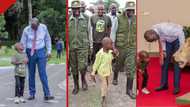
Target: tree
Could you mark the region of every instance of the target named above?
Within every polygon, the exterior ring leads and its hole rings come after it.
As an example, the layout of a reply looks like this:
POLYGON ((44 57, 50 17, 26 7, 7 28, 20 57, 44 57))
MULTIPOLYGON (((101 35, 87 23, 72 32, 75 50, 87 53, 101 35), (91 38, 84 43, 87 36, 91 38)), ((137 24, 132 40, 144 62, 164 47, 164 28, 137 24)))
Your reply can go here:
POLYGON ((8 38, 8 33, 9 32, 5 31, 5 27, 6 21, 5 23, 4 15, 0 15, 0 38, 8 38))

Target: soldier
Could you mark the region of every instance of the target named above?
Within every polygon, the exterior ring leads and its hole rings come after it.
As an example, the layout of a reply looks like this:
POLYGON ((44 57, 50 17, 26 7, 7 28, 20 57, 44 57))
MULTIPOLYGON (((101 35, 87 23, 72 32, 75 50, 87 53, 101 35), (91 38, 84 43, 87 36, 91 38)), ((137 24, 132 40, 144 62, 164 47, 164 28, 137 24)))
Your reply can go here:
POLYGON ((92 61, 93 64, 94 62, 96 53, 98 52, 101 47, 102 47, 101 42, 104 37, 109 37, 110 35, 111 27, 112 25, 110 17, 104 14, 104 5, 100 4, 99 3, 97 7, 98 11, 98 14, 91 17, 90 22, 91 22, 92 30, 93 46, 92 61))
POLYGON ((118 84, 118 72, 126 71, 127 75, 126 93, 127 94, 133 99, 137 98, 136 97, 134 93, 132 92, 133 84, 134 77, 136 69, 135 63, 136 41, 135 43, 136 33, 136 18, 134 14, 135 12, 135 3, 133 2, 127 2, 126 5, 126 7, 123 13, 118 19, 118 30, 116 38, 116 47, 119 51, 119 56, 116 60, 116 65, 115 63, 114 71, 113 84, 116 85, 118 84))
POLYGON ((69 66, 73 76, 74 82, 74 88, 72 92, 72 94, 76 95, 79 91, 79 71, 81 75, 82 87, 82 88, 84 91, 88 89, 88 86, 85 77, 87 69, 88 55, 89 46, 88 29, 88 21, 81 13, 80 15, 80 10, 81 4, 80 6, 80 1, 76 0, 73 0, 71 4, 72 12, 72 14, 69 19, 69 57, 69 66))

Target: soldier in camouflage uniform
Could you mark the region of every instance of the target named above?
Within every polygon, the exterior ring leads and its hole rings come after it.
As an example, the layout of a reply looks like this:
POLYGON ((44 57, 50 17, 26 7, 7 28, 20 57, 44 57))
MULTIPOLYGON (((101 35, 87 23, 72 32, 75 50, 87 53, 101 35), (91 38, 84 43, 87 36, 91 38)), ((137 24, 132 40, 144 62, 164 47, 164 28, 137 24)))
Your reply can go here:
POLYGON ((74 88, 72 92, 74 95, 78 93, 79 91, 79 73, 81 74, 82 88, 83 90, 87 90, 88 87, 87 84, 85 77, 85 76, 87 69, 88 55, 89 45, 88 28, 88 20, 81 14, 80 13, 80 1, 76 0, 74 0, 73 2, 72 0, 71 6, 72 10, 72 14, 69 19, 69 66, 73 76, 74 82, 74 88))
POLYGON ((127 73, 127 77, 126 92, 132 99, 134 99, 136 98, 135 94, 133 94, 132 90, 133 86, 133 82, 135 74, 136 68, 135 60, 136 48, 136 19, 134 14, 135 12, 135 3, 133 2, 128 2, 127 1, 125 10, 121 16, 119 16, 118 23, 118 30, 116 38, 116 47, 119 51, 119 56, 116 60, 114 68, 114 71, 113 84, 116 85, 118 84, 118 73, 124 71, 127 73))

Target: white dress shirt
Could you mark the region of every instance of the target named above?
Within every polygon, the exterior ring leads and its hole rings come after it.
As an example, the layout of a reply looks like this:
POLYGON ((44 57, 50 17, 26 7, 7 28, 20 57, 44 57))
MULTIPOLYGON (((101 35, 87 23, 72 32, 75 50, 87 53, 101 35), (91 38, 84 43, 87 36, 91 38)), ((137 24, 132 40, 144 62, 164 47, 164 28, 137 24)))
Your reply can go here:
POLYGON ((108 14, 108 15, 111 19, 112 25, 111 29, 110 38, 111 38, 114 43, 116 39, 116 35, 118 28, 118 17, 116 16, 111 15, 111 13, 108 14))
MULTIPOLYGON (((47 50, 47 53, 50 54, 51 52, 52 47, 51 43, 51 39, 46 25, 42 24, 39 24, 38 28, 36 32, 36 36, 37 36, 36 40, 35 44, 36 42, 35 49, 37 50, 43 48, 45 48, 46 46, 47 50)), ((25 50, 27 48, 31 49, 32 48, 32 44, 34 39, 34 31, 31 27, 31 25, 27 26, 23 31, 22 37, 21 38, 21 42, 24 46, 25 50)))
POLYGON ((181 25, 168 22, 164 22, 164 23, 157 24, 152 27, 152 28, 159 36, 162 43, 163 50, 165 50, 165 43, 166 41, 170 43, 176 40, 177 39, 179 39, 180 45, 180 46, 184 43, 185 39, 185 36, 183 30, 183 26, 181 26, 181 25))

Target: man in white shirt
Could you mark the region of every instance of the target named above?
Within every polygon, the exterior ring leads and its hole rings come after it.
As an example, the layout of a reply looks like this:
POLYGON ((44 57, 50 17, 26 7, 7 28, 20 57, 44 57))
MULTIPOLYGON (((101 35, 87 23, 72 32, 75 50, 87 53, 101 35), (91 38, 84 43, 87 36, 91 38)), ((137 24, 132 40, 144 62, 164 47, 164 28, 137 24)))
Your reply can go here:
POLYGON ((115 44, 116 35, 118 27, 118 23, 117 10, 117 5, 114 3, 113 2, 110 6, 110 13, 108 13, 108 16, 111 18, 112 24, 111 30, 110 37, 114 43, 112 44, 116 45, 115 44))
MULTIPOLYGON (((162 66, 161 82, 161 86, 157 88, 156 87, 156 91, 168 90, 168 70, 169 64, 174 53, 181 47, 185 40, 184 32, 183 31, 183 27, 180 25, 172 23, 168 23, 166 22, 167 23, 162 23, 154 25, 151 29, 146 31, 144 35, 144 38, 149 42, 153 42, 158 40, 160 52, 160 62, 162 66)), ((176 63, 174 63, 174 89, 173 94, 178 94, 180 91, 180 69, 178 64, 176 63)))

